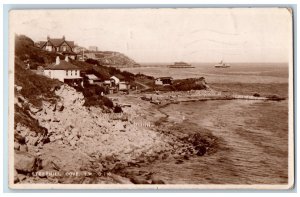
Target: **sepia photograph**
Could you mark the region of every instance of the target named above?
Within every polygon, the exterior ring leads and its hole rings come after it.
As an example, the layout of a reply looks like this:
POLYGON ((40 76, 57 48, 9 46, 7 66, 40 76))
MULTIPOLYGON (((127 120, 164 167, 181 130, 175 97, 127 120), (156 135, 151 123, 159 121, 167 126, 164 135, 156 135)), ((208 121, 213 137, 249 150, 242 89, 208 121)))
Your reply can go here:
POLYGON ((293 27, 293 12, 291 8, 275 7, 223 8, 165 8, 81 9, 19 9, 9 11, 9 188, 14 189, 225 189, 291 189, 294 184, 294 160, 293 27))

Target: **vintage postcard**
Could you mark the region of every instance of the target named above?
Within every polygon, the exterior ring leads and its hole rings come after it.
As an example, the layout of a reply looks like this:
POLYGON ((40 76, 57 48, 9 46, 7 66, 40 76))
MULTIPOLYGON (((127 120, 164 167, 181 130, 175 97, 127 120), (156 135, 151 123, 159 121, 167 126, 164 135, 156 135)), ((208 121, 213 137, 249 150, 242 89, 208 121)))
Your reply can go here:
POLYGON ((294 186, 293 41, 293 13, 291 8, 221 8, 101 9, 53 9, 11 10, 9 16, 9 186, 13 189, 136 189, 142 188, 159 189, 288 189, 294 186))

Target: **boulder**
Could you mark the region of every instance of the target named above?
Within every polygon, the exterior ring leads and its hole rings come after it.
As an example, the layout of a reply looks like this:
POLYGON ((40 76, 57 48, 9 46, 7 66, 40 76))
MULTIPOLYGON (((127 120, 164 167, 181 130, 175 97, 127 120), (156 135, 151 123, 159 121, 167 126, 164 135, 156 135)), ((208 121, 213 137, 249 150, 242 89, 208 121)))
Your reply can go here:
POLYGON ((74 139, 69 142, 71 146, 75 146, 76 144, 76 140, 74 139))
POLYGON ((165 182, 155 175, 152 175, 151 178, 151 184, 167 184, 165 182))
POLYGON ((14 142, 14 150, 20 150, 20 144, 18 142, 14 142))
POLYGON ((55 138, 56 140, 60 140, 63 139, 63 135, 56 135, 55 138))
POLYGON ((14 183, 16 183, 20 181, 18 177, 18 171, 17 173, 16 169, 14 169, 14 183))
POLYGON ((201 156, 205 155, 206 151, 206 147, 204 146, 198 146, 194 148, 197 150, 196 156, 197 154, 197 156, 201 156))
POLYGON ((25 144, 21 144, 23 145, 20 145, 19 151, 24 152, 28 152, 28 146, 25 144))
POLYGON ((108 176, 112 178, 112 179, 118 183, 123 184, 132 184, 132 182, 128 178, 117 175, 118 174, 109 173, 108 176))
POLYGON ((15 151, 14 158, 14 163, 15 169, 19 172, 31 172, 35 171, 38 167, 38 158, 37 158, 31 154, 27 153, 28 152, 15 151))
POLYGON ((130 181, 135 184, 149 184, 149 182, 145 180, 145 179, 141 177, 134 176, 130 178, 130 181))
POLYGON ((52 136, 49 137, 50 142, 54 142, 56 139, 54 138, 56 137, 52 135, 52 136))

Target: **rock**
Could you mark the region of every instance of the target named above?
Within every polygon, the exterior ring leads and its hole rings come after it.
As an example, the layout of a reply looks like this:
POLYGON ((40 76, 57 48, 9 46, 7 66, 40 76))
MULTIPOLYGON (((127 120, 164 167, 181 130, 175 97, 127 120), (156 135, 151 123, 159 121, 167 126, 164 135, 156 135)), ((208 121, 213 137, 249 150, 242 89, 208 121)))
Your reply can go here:
POLYGON ((14 150, 20 150, 20 144, 18 142, 14 142, 14 150))
POLYGON ((24 152, 28 152, 28 146, 25 144, 21 144, 23 145, 20 145, 19 151, 24 152))
POLYGON ((152 175, 151 178, 151 184, 167 184, 165 182, 158 177, 154 175, 152 175))
POLYGON ((56 139, 54 138, 56 137, 52 135, 52 136, 49 137, 50 142, 54 142, 56 139))
POLYGON ((14 162, 15 169, 19 172, 31 172, 35 171, 38 167, 38 159, 34 156, 33 155, 26 152, 15 151, 14 158, 15 159, 14 162))
POLYGON ((198 146, 194 148, 198 151, 197 152, 196 155, 199 156, 203 156, 206 152, 206 147, 204 146, 198 146))
POLYGON ((36 137, 29 135, 31 136, 27 136, 26 138, 27 142, 27 144, 34 146, 36 146, 38 142, 39 138, 40 137, 36 137))
POLYGON ((15 168, 14 170, 14 183, 16 183, 20 181, 18 177, 18 174, 15 168))
POLYGON ((189 157, 186 155, 185 154, 183 158, 186 160, 189 160, 189 157))
POLYGON ((63 136, 61 135, 56 135, 55 138, 55 140, 59 140, 63 139, 63 136))
POLYGON ((76 144, 76 140, 74 139, 69 142, 71 146, 75 146, 76 144))
POLYGON ((29 107, 30 112, 34 114, 36 114, 38 112, 42 111, 42 108, 38 108, 30 104, 29 107))
POLYGON ((18 174, 17 176, 19 181, 22 181, 26 179, 26 176, 23 174, 18 174))
POLYGON ((183 160, 178 160, 174 163, 177 164, 182 164, 183 162, 183 160))
POLYGON ((109 173, 108 176, 112 178, 112 179, 118 183, 123 184, 132 184, 132 182, 130 181, 131 180, 125 177, 120 176, 112 173, 109 173))
POLYGON ((135 176, 134 176, 130 178, 130 181, 135 184, 148 184, 150 183, 143 178, 135 176))
POLYGON ((70 134, 68 130, 65 130, 64 133, 65 137, 68 137, 70 134))
POLYGON ((72 135, 75 136, 80 136, 80 132, 81 133, 79 128, 73 128, 71 131, 72 135))
POLYGON ((56 117, 54 117, 52 121, 55 122, 60 122, 60 120, 56 117))

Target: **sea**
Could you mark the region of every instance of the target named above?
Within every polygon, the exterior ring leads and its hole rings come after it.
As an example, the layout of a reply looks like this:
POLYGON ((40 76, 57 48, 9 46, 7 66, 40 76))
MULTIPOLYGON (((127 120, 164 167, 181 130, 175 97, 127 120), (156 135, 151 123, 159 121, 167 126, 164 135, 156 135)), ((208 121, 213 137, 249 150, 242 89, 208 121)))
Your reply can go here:
MULTIPOLYGON (((289 110, 288 99, 283 101, 258 101, 234 100, 187 102, 169 105, 161 109, 165 113, 169 115, 168 121, 175 124, 181 119, 183 124, 182 131, 184 133, 192 129, 200 133, 204 130, 208 130, 219 139, 220 146, 215 153, 208 155, 192 157, 182 163, 158 161, 141 168, 140 170, 150 171, 156 174, 168 183, 173 184, 241 184, 245 185, 252 184, 288 184, 288 138, 289 134, 288 125, 288 116, 293 114, 289 110)), ((157 77, 162 76, 171 76, 176 79, 205 76, 207 83, 257 83, 269 85, 273 88, 264 89, 265 92, 269 89, 275 90, 288 98, 288 66, 284 64, 255 64, 231 65, 231 67, 226 69, 217 69, 210 65, 199 64, 194 68, 179 69, 157 66, 147 66, 136 68, 129 68, 125 70, 135 73, 141 73, 157 77)), ((241 85, 241 88, 248 87, 241 85)))

